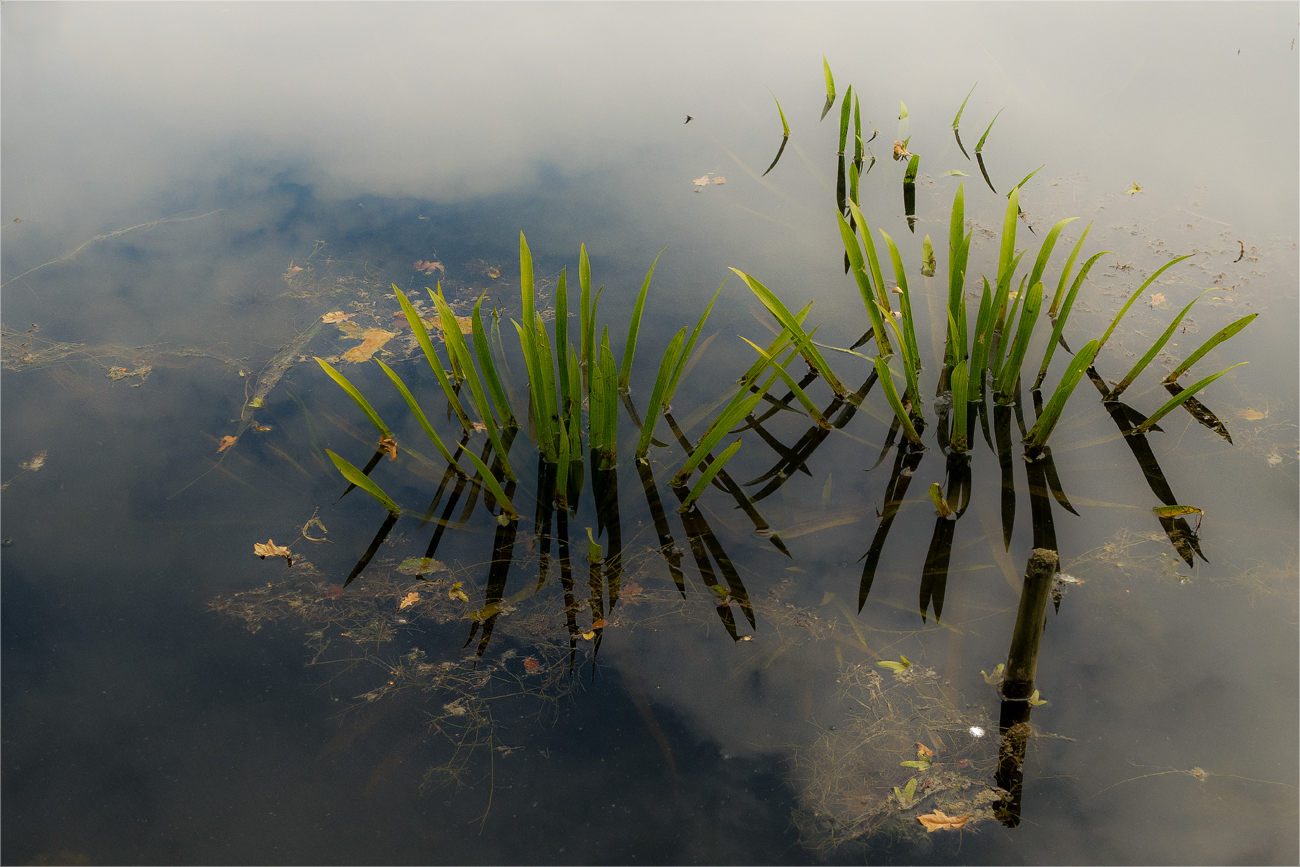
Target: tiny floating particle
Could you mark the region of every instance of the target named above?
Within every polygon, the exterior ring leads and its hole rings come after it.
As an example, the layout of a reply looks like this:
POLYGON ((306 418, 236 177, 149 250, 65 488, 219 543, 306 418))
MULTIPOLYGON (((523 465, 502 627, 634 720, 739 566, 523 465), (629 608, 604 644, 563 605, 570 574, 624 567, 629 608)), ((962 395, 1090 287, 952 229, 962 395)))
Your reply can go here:
POLYGON ((540 669, 541 665, 537 659, 531 656, 524 659, 523 664, 526 673, 530 674, 535 673, 540 669))
POLYGON ((985 736, 985 731, 982 727, 976 726, 970 726, 969 731, 972 737, 979 738, 985 736))

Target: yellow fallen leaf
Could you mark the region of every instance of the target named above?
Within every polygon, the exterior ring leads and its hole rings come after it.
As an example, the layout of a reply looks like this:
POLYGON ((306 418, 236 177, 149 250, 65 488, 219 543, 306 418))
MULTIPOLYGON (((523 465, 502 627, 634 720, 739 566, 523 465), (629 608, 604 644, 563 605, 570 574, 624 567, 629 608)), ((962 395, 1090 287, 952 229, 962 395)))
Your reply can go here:
POLYGON ((445 272, 445 268, 439 261, 431 261, 417 260, 412 267, 427 274, 432 274, 434 270, 445 272))
POLYGON ((342 355, 342 360, 351 363, 360 363, 368 360, 391 339, 397 335, 393 332, 389 332, 379 329, 373 329, 365 332, 362 344, 349 350, 342 355))
POLYGON ((355 313, 350 314, 346 314, 341 311, 335 311, 323 315, 321 318, 322 323, 331 324, 346 320, 355 315, 355 313))
MULTIPOLYGON (((461 334, 470 336, 473 332, 472 325, 472 317, 468 316, 456 316, 455 318, 461 334)), ((436 317, 433 322, 441 332, 441 317, 436 317)))
POLYGON ((402 610, 416 604, 420 601, 420 594, 416 591, 411 591, 402 599, 399 605, 399 610, 402 610))
POLYGON ((452 599, 467 602, 469 601, 467 594, 462 590, 463 582, 457 582, 450 587, 448 595, 452 599))
POLYGON ((500 277, 500 273, 499 269, 493 266, 489 266, 486 270, 486 274, 491 278, 496 279, 500 277))
POLYGON ((962 828, 971 816, 952 817, 948 816, 941 810, 936 810, 932 813, 920 815, 916 819, 931 833, 940 830, 950 830, 962 828))
POLYGON ((1252 409, 1246 409, 1244 410, 1239 410, 1236 414, 1237 417, 1247 420, 1260 420, 1266 418, 1268 414, 1252 409))
POLYGON ((596 634, 594 630, 589 632, 583 632, 581 637, 585 640, 592 640, 596 634))
POLYGON ((1158 293, 1152 293, 1149 306, 1154 307, 1164 302, 1166 299, 1165 295, 1158 293))
POLYGON ((253 547, 255 555, 264 560, 267 556, 279 556, 284 557, 290 566, 292 565, 292 553, 287 547, 281 546, 277 546, 269 537, 267 543, 255 543, 253 547))
POLYGON ((1127 194, 1132 195, 1143 191, 1141 187, 1136 183, 1138 182, 1133 182, 1132 187, 1126 191, 1127 194))
POLYGON ((388 453, 390 460, 396 460, 397 456, 397 443, 391 438, 383 435, 378 442, 378 447, 388 453))
POLYGON ((221 439, 219 445, 218 454, 233 446, 237 441, 236 437, 227 435, 221 439))
POLYGON ((692 183, 699 187, 706 185, 710 182, 710 174, 706 173, 705 175, 697 179, 693 179, 692 183))
POLYGON ((727 180, 723 177, 716 177, 711 181, 716 185, 724 184, 727 180))

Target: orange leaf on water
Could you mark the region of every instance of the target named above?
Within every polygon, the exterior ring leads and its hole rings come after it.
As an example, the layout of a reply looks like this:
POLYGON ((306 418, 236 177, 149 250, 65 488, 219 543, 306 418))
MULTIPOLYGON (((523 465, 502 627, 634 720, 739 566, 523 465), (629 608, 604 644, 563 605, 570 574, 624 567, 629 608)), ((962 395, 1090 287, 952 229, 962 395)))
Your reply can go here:
POLYGON ((269 537, 267 543, 254 543, 254 554, 263 560, 269 556, 283 556, 291 567, 293 562, 292 553, 287 547, 276 545, 269 537))
POLYGON ((351 363, 360 363, 368 360, 391 339, 397 335, 393 332, 386 331, 379 329, 372 329, 363 333, 363 341, 360 345, 348 350, 341 357, 343 361, 351 363))
POLYGON ((921 743, 917 742, 916 744, 918 756, 933 757, 935 754, 934 750, 921 743))
POLYGON ((221 439, 219 445, 218 454, 233 446, 237 441, 237 437, 228 435, 221 439))
POLYGON ((391 438, 383 435, 378 442, 378 447, 388 453, 390 460, 396 460, 397 456, 397 443, 391 438))
POLYGON ((420 594, 416 591, 411 591, 402 599, 399 605, 399 610, 402 610, 416 604, 420 601, 420 594))
POLYGON ((918 821, 931 833, 940 830, 952 830, 962 828, 970 818, 969 815, 957 817, 947 816, 942 810, 936 810, 932 813, 917 816, 918 821))
POLYGON ((321 318, 322 323, 331 324, 346 320, 357 314, 354 313, 350 314, 346 314, 341 311, 335 311, 323 315, 321 318))

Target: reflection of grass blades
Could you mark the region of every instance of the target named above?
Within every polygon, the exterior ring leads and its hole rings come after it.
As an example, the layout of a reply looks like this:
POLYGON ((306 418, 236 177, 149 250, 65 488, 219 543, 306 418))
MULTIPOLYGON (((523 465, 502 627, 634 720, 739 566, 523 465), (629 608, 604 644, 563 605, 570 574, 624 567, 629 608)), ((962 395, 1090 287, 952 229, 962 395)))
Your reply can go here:
POLYGON ((1222 329, 1208 340, 1173 371, 1165 377, 1164 382, 1172 383, 1208 352, 1246 327, 1259 314, 1250 314, 1222 329))
POLYGON ((976 146, 975 151, 977 154, 981 153, 985 142, 997 118, 1005 108, 1000 109, 984 132, 976 146))
POLYGON ((629 390, 631 371, 639 331, 639 327, 649 287, 659 256, 657 255, 645 277, 641 288, 636 300, 629 328, 625 350, 618 380, 619 390, 626 394, 629 390))
MULTIPOLYGON (((1085 264, 1073 283, 1055 320, 1052 334, 1046 349, 1041 366, 1033 387, 1036 391, 1041 386, 1055 350, 1060 342, 1064 327, 1072 308, 1076 296, 1091 268, 1102 256, 1107 255, 1107 251, 1102 251, 1092 256, 1085 264)), ((1065 278, 1063 274, 1062 283, 1063 287, 1065 278)), ((1074 258, 1072 254, 1070 262, 1074 258)), ((1060 293, 1058 287, 1058 298, 1060 293)))
POLYGON ((669 384, 678 363, 686 330, 684 326, 674 336, 664 354, 653 386, 645 419, 635 453, 636 460, 644 460, 647 453, 669 384))
POLYGON ((505 475, 512 481, 516 480, 507 453, 500 439, 497 422, 493 416, 483 385, 470 357, 469 351, 454 314, 444 297, 440 294, 431 295, 440 315, 445 344, 451 355, 458 359, 471 391, 472 398, 493 447, 500 458, 505 475))
POLYGON ((1119 383, 1115 385, 1103 399, 1107 401, 1112 401, 1118 398, 1164 347, 1171 338, 1184 318, 1199 298, 1213 289, 1208 289, 1199 294, 1180 311, 1167 328, 1119 383))
POLYGON ((775 359, 762 348, 742 336, 743 340, 758 352, 771 366, 791 392, 805 408, 820 427, 828 430, 831 426, 816 405, 783 367, 776 363, 775 359))
POLYGON ((1065 404, 1087 369, 1091 365, 1100 346, 1099 341, 1094 340, 1086 344, 1072 360, 1056 389, 1044 407, 1035 424, 1024 439, 1026 454, 1032 458, 1037 456, 1045 445, 1059 420, 1065 404))
POLYGON ((603 333, 591 383, 591 391, 589 411, 590 445, 592 452, 598 455, 603 466, 611 466, 616 462, 617 450, 617 424, 619 404, 618 395, 618 372, 608 342, 608 327, 603 333))
POLYGON ((895 415, 908 439, 915 447, 924 448, 919 435, 912 423, 900 399, 892 379, 893 374, 884 358, 878 356, 875 360, 875 365, 879 379, 887 399, 894 411, 895 415))
POLYGON ((392 288, 412 330, 416 337, 437 380, 448 398, 449 405, 461 424, 464 432, 472 432, 472 427, 442 365, 441 360, 431 342, 423 321, 400 289, 394 284, 392 288))
POLYGON ((817 372, 821 374, 837 396, 843 397, 848 393, 814 345, 808 335, 781 301, 759 281, 735 268, 729 268, 741 277, 769 311, 790 334, 800 353, 817 372))
POLYGON ((1014 398, 1015 385, 1020 376, 1020 371, 1042 304, 1044 289, 1042 282, 1038 281, 1033 284, 1026 295, 1012 347, 1009 355, 1001 367, 999 377, 995 385, 995 398, 1004 404, 1010 402, 1014 398))
POLYGON ((1099 341, 1099 347, 1105 344, 1127 311, 1138 297, 1166 270, 1178 263, 1196 254, 1186 254, 1167 263, 1153 273, 1129 299, 1122 307, 1116 315, 1110 326, 1099 341))
POLYGON ((1250 362, 1241 362, 1203 379, 1183 390, 1176 396, 1167 402, 1130 433, 1136 434, 1145 433, 1162 418, 1175 408, 1190 398, 1196 393, 1229 371, 1250 362))
POLYGON ((690 509, 694 503, 739 448, 742 440, 738 439, 733 443, 705 469, 680 506, 679 511, 684 512, 690 509))
POLYGON ((392 514, 397 515, 401 513, 401 508, 384 491, 357 468, 345 459, 330 450, 325 450, 343 477, 352 484, 368 493, 383 505, 392 514))
POLYGON ((467 474, 459 467, 451 453, 433 428, 416 400, 398 374, 381 360, 375 359, 402 395, 408 406, 432 442, 449 465, 459 475, 463 477, 467 474))
POLYGON ((314 358, 322 368, 354 401, 383 437, 393 439, 393 434, 374 409, 349 380, 323 359, 316 357, 314 358))

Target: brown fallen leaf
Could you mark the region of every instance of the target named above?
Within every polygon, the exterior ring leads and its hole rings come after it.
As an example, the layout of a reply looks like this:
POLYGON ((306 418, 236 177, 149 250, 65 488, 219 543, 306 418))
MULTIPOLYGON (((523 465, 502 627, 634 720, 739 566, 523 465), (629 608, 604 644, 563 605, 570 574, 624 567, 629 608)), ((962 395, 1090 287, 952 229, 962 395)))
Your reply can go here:
POLYGON ((1246 409, 1235 412, 1237 417, 1247 420, 1260 420, 1266 418, 1268 414, 1252 409, 1246 409))
POLYGON ((383 435, 378 442, 378 447, 383 450, 387 451, 390 460, 396 460, 397 456, 397 443, 391 438, 383 435))
POLYGON ((699 178, 693 179, 692 183, 698 187, 702 187, 710 183, 710 173, 706 173, 705 175, 699 178))
POLYGON ((435 270, 445 272, 445 268, 439 261, 431 261, 417 260, 412 266, 417 270, 427 274, 432 274, 435 270))
POLYGON ((291 567, 293 562, 292 552, 287 547, 277 546, 269 537, 267 543, 254 543, 254 552, 259 558, 264 559, 269 556, 283 556, 291 567))
POLYGON ((299 266, 290 266, 285 272, 287 276, 291 276, 303 271, 304 269, 299 266))
POLYGON ((368 360, 391 339, 397 335, 393 332, 386 331, 379 329, 374 329, 364 332, 363 341, 359 346, 351 348, 341 356, 341 360, 350 363, 360 363, 368 360))
POLYGON ((602 618, 594 621, 592 625, 594 629, 604 628, 608 625, 608 621, 602 618))
POLYGON ((237 441, 237 437, 227 435, 220 440, 218 451, 217 453, 220 453, 233 446, 237 441))
POLYGON ((464 602, 468 602, 469 600, 467 595, 462 588, 464 582, 456 582, 449 590, 449 598, 464 602))
POLYGON ((912 155, 901 141, 896 140, 893 145, 893 157, 895 160, 899 160, 912 157, 912 155))
POLYGON ((1161 293, 1152 293, 1150 300, 1150 306, 1154 307, 1162 303, 1166 300, 1166 296, 1161 293))
POLYGON ((725 184, 726 180, 724 177, 716 177, 711 181, 716 185, 725 184))
POLYGON ((934 750, 919 742, 916 743, 918 756, 933 757, 935 754, 934 750))
MULTIPOLYGON (((473 332, 472 323, 472 317, 468 316, 456 316, 455 318, 461 334, 470 336, 473 332)), ((433 322, 441 332, 441 317, 436 317, 433 322)))
POLYGON ((418 591, 411 591, 402 599, 399 605, 399 610, 403 610, 418 603, 421 597, 418 591))
POLYGON ((970 816, 950 817, 940 810, 935 810, 932 814, 917 815, 917 819, 930 833, 941 830, 952 830, 962 828, 970 818, 970 816))
POLYGON ((346 320, 357 314, 354 313, 346 314, 341 311, 333 311, 322 316, 321 321, 327 324, 331 324, 346 320))

